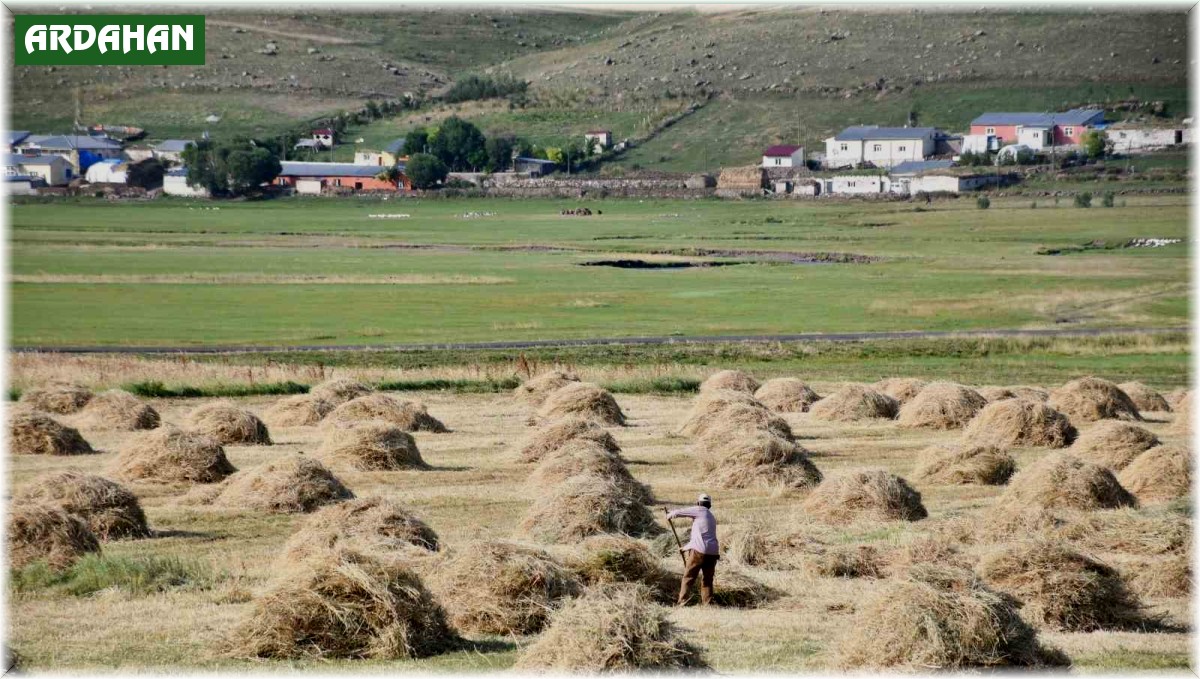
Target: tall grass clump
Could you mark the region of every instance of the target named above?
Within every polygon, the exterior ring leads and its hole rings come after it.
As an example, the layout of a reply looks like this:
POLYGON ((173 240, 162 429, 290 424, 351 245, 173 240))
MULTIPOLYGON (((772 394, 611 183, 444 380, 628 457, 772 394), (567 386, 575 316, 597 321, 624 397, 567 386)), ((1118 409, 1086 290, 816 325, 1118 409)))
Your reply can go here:
POLYGON ((181 588, 201 590, 210 588, 219 578, 207 564, 174 556, 161 557, 152 555, 125 556, 94 553, 85 555, 66 570, 56 571, 40 560, 21 569, 12 571, 11 587, 19 593, 49 592, 80 597, 111 589, 135 596, 144 596, 181 588))

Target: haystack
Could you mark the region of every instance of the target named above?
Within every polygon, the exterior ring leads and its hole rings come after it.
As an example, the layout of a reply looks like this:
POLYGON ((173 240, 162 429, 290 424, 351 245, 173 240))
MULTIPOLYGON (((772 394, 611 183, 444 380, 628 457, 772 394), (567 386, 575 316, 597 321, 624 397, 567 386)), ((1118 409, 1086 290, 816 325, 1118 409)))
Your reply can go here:
POLYGON ((97 538, 82 520, 58 507, 33 503, 29 504, 14 504, 9 507, 8 528, 8 560, 10 568, 19 570, 35 562, 41 561, 55 571, 61 571, 70 567, 78 559, 86 554, 100 552, 100 545, 97 538))
POLYGON ((778 412, 805 412, 814 403, 820 399, 819 395, 801 380, 793 378, 778 378, 766 381, 758 390, 754 392, 754 397, 761 403, 772 410, 778 412))
POLYGON ((513 395, 518 400, 539 407, 551 393, 571 383, 577 383, 581 380, 575 374, 557 370, 553 370, 540 374, 525 381, 513 390, 513 395))
POLYGON ((1017 472, 993 507, 1006 513, 1017 513, 1034 510, 1072 509, 1086 511, 1136 505, 1136 500, 1120 484, 1108 469, 1084 461, 1065 452, 1053 452, 1017 472))
POLYGON ((1191 430, 1190 420, 1192 413, 1192 401, 1193 391, 1188 391, 1179 401, 1174 408, 1175 417, 1170 426, 1170 432, 1178 434, 1189 434, 1191 430))
POLYGON ((395 556, 402 552, 421 554, 437 552, 440 544, 437 533, 408 510, 395 502, 378 497, 369 497, 349 500, 323 507, 312 514, 304 524, 289 538, 284 547, 283 556, 284 560, 299 560, 318 552, 345 547, 361 552, 377 552, 395 556))
POLYGON ((305 513, 313 511, 322 506, 354 498, 354 494, 321 463, 302 454, 293 454, 277 458, 252 469, 235 474, 216 487, 202 490, 188 499, 198 503, 249 511, 253 510, 271 513, 305 513))
POLYGON ((1151 432, 1139 426, 1116 420, 1103 420, 1086 428, 1069 450, 1070 453, 1086 461, 1115 470, 1122 470, 1141 453, 1160 443, 1159 439, 1151 432))
POLYGON ((753 395, 761 386, 759 382, 747 373, 737 370, 722 370, 711 375, 702 382, 699 388, 700 392, 723 390, 736 391, 753 395))
POLYGON ((349 426, 329 429, 316 456, 328 463, 345 465, 357 470, 370 471, 393 471, 431 468, 423 459, 413 436, 392 424, 380 421, 366 421, 349 426))
POLYGON ((506 541, 484 541, 466 544, 430 577, 430 585, 444 604, 453 624, 461 630, 483 634, 516 635, 532 634, 541 631, 552 611, 563 603, 564 599, 578 595, 582 588, 578 576, 542 550, 506 541))
POLYGON ((75 455, 90 454, 96 452, 77 430, 62 424, 45 413, 29 410, 18 410, 10 414, 10 452, 16 455, 75 455))
POLYGON ((1181 401, 1188 395, 1189 391, 1186 387, 1180 387, 1163 394, 1163 397, 1166 401, 1173 411, 1178 410, 1181 401))
POLYGON ((76 384, 63 382, 54 382, 45 386, 29 389, 22 392, 19 400, 21 404, 38 411, 60 414, 71 414, 77 412, 83 408, 93 396, 92 392, 85 387, 76 384))
POLYGON ((517 658, 516 669, 526 671, 549 671, 559 673, 629 672, 646 670, 673 671, 706 667, 701 650, 683 639, 668 619, 666 610, 653 603, 651 591, 642 585, 610 584, 594 587, 553 615, 547 630, 517 658))
POLYGON ((1065 415, 1040 402, 1025 399, 1015 398, 988 403, 968 424, 962 438, 975 444, 1005 447, 1023 446, 1061 448, 1071 444, 1076 438, 1078 432, 1065 415))
POLYGON ((916 378, 900 378, 885 378, 871 385, 871 389, 895 399, 901 406, 909 401, 928 385, 927 381, 916 378))
POLYGON ((1151 448, 1137 456, 1133 461, 1118 474, 1118 481, 1143 504, 1169 501, 1177 498, 1186 497, 1190 494, 1192 469, 1191 456, 1183 445, 1163 445, 1151 448))
POLYGON ((131 393, 117 389, 102 392, 93 397, 80 412, 76 422, 82 426, 97 430, 131 431, 153 429, 159 426, 161 422, 160 415, 154 408, 131 393))
POLYGON ((841 545, 818 549, 808 556, 805 561, 810 572, 819 577, 852 578, 878 578, 883 576, 885 568, 882 556, 873 545, 841 545))
POLYGON ((983 557, 978 567, 978 573, 985 583, 1019 600, 1022 604, 1021 614, 1029 622, 1056 630, 1083 631, 1130 627, 1142 622, 1141 605, 1114 569, 1078 552, 1057 540, 1027 540, 1007 545, 983 557))
POLYGON ((984 386, 976 389, 977 393, 984 397, 988 403, 993 403, 998 401, 1018 398, 1017 392, 1007 387, 997 386, 984 386))
POLYGON ((981 445, 966 441, 934 445, 919 453, 918 463, 913 472, 913 478, 927 483, 942 484, 975 484, 998 485, 1006 483, 1016 470, 1015 461, 1007 451, 994 445, 981 445))
POLYGON ((885 556, 886 568, 891 574, 903 577, 908 571, 921 564, 960 568, 972 571, 977 558, 961 549, 961 542, 956 539, 935 534, 915 537, 889 551, 885 556))
POLYGON ((142 538, 150 535, 145 516, 136 496, 122 485, 104 478, 75 471, 67 471, 44 475, 23 486, 14 496, 13 503, 19 505, 38 503, 57 507, 82 520, 97 538, 103 541, 127 538, 142 538))
POLYGON ((900 427, 911 428, 925 428, 946 430, 963 428, 987 403, 986 399, 973 390, 958 384, 947 382, 932 382, 899 409, 897 420, 900 427))
POLYGON ((1042 646, 1034 629, 1021 619, 1013 601, 989 589, 971 572, 961 569, 921 563, 881 590, 860 607, 848 634, 842 638, 837 653, 837 664, 844 668, 903 668, 926 672, 933 668, 944 669, 983 667, 1064 665, 1068 663, 1062 654, 1042 646))
POLYGON ((577 475, 559 485, 551 492, 541 496, 528 511, 519 526, 518 534, 542 542, 572 543, 594 535, 609 533, 641 537, 653 536, 664 532, 649 510, 626 485, 612 478, 589 475, 577 475))
POLYGON ((136 434, 121 448, 114 463, 114 475, 122 480, 135 481, 202 483, 212 483, 220 481, 236 471, 225 455, 224 449, 218 441, 204 434, 184 431, 172 426, 164 426, 153 430, 136 434))
POLYGON ((612 435, 599 424, 589 419, 577 417, 568 417, 539 427, 520 445, 518 457, 521 462, 537 462, 571 441, 590 441, 598 444, 608 451, 614 454, 620 453, 620 447, 612 435))
POLYGON ((551 420, 573 416, 593 420, 601 424, 618 425, 625 425, 625 415, 611 394, 606 390, 594 384, 581 382, 567 385, 551 393, 539 409, 538 414, 542 419, 551 420))
POLYGON ((929 515, 921 502, 921 495, 904 480, 883 470, 865 470, 845 473, 826 479, 817 486, 801 505, 805 512, 815 517, 831 523, 846 523, 860 519, 888 521, 893 520, 917 521, 929 515))
POLYGON ((809 412, 815 417, 822 420, 848 422, 872 419, 895 419, 899 406, 898 401, 865 386, 856 384, 849 384, 822 399, 810 407, 809 412))
POLYGON ((443 423, 429 414, 425 405, 417 401, 408 401, 383 393, 371 393, 343 403, 330 412, 322 422, 322 426, 332 428, 353 426, 362 422, 376 420, 387 422, 409 432, 424 431, 434 433, 444 433, 450 431, 443 423))
POLYGON ((1190 555, 1186 552, 1179 552, 1169 555, 1164 559, 1152 561, 1143 561, 1137 564, 1128 578, 1129 587, 1139 596, 1149 598, 1190 598, 1193 578, 1190 555))
POLYGON ((746 393, 723 390, 702 393, 696 400, 678 431, 682 435, 700 437, 713 435, 735 437, 751 431, 768 431, 788 440, 794 439, 790 424, 746 393))
POLYGON ((196 431, 210 436, 223 445, 271 445, 272 443, 267 427, 257 416, 247 410, 241 408, 231 401, 215 401, 200 406, 189 413, 186 418, 186 425, 196 431))
POLYGON ((766 429, 728 437, 715 434, 704 437, 695 446, 701 460, 702 479, 705 485, 722 488, 773 488, 786 489, 811 488, 821 482, 822 474, 808 458, 808 452, 794 441, 783 438, 766 429))
POLYGON ((449 650, 458 644, 458 637, 447 622, 443 609, 405 561, 343 550, 328 551, 299 562, 278 575, 265 592, 255 598, 250 613, 228 635, 228 652, 239 658, 299 659, 367 658, 384 660, 423 657, 449 650))
POLYGON ((1014 394, 1016 398, 1020 398, 1037 401, 1045 403, 1049 400, 1050 392, 1040 387, 1026 386, 1013 386, 1008 387, 1014 394))
POLYGON ((373 392, 373 388, 365 384, 349 378, 337 378, 320 383, 312 387, 308 393, 317 398, 332 402, 335 406, 373 392))
POLYGON ((1131 381, 1117 385, 1121 390, 1127 394, 1139 412, 1171 412, 1171 406, 1159 392, 1138 381, 1131 381))
POLYGON ((335 402, 313 394, 309 393, 294 395, 278 400, 265 411, 262 418, 269 426, 274 427, 312 426, 317 424, 336 407, 335 402))
POLYGON ((1068 416, 1073 423, 1089 422, 1104 419, 1117 419, 1138 421, 1142 419, 1135 404, 1117 385, 1109 381, 1093 377, 1084 377, 1069 382, 1052 392, 1048 401, 1048 405, 1068 416))
POLYGON ((576 440, 567 442, 558 450, 542 459, 529 476, 528 483, 532 489, 541 491, 555 486, 579 474, 598 476, 614 480, 636 501, 647 505, 654 500, 649 488, 634 478, 622 459, 599 444, 591 441, 576 440))
POLYGON ((568 559, 567 565, 587 585, 619 583, 641 583, 649 588, 656 599, 664 603, 675 603, 679 588, 679 578, 662 566, 661 558, 653 554, 644 542, 624 536, 600 535, 583 540, 580 551, 568 559))

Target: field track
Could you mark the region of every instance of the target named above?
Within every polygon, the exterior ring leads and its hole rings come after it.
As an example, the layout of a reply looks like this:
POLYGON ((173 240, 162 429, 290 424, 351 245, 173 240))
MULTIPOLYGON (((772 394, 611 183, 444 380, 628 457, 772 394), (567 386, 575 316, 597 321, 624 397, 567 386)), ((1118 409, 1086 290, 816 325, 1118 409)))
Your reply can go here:
POLYGON ((75 345, 53 346, 21 345, 11 347, 9 351, 77 354, 208 354, 286 352, 361 351, 407 351, 513 349, 616 345, 649 345, 778 342, 841 342, 926 339, 961 337, 1053 337, 1092 336, 1111 334, 1154 334, 1188 332, 1187 327, 1160 327, 1154 328, 1002 329, 962 331, 911 331, 789 334, 771 335, 668 336, 450 343, 357 345, 307 345, 285 346, 246 345, 178 346, 97 346, 75 345))

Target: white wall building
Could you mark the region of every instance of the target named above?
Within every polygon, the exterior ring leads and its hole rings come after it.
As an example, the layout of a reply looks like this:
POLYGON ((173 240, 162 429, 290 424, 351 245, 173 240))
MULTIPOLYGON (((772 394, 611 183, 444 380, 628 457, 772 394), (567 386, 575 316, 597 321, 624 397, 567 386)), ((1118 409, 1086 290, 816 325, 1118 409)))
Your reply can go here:
POLYGON ((209 197, 207 189, 200 187, 192 187, 187 182, 187 173, 186 168, 177 168, 167 171, 163 178, 163 192, 168 195, 187 197, 209 197))
POLYGON ((1189 136, 1185 127, 1140 127, 1120 125, 1113 125, 1106 130, 1107 139, 1112 143, 1114 151, 1118 153, 1151 149, 1164 148, 1183 144, 1189 142, 1189 136))
POLYGON ((993 134, 969 134, 963 136, 962 153, 968 153, 979 154, 998 151, 1001 145, 999 139, 993 134))
POLYGON ((762 167, 766 169, 778 167, 784 168, 805 167, 805 150, 803 146, 791 145, 774 145, 764 151, 762 159, 762 167))
POLYGON ((839 175, 826 180, 826 192, 835 195, 874 195, 888 193, 891 189, 891 179, 885 175, 839 175))
POLYGON ((1017 126, 1017 144, 1026 146, 1035 150, 1048 147, 1052 145, 1052 129, 1049 127, 1035 126, 1017 126))
POLYGON ((835 136, 825 140, 826 150, 825 167, 834 168, 853 167, 861 164, 870 163, 878 167, 889 167, 906 161, 923 160, 934 154, 936 128, 906 128, 867 126, 854 126, 847 128, 835 136))

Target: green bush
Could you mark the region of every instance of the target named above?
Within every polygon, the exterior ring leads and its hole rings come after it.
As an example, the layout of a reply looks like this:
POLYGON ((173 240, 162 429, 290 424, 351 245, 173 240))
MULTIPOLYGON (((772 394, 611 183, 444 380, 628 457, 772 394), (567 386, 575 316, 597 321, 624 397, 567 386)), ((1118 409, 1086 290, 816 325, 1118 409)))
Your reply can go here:
POLYGON ((1036 200, 1032 201, 1030 205, 1030 209, 1037 209, 1038 205, 1036 200))
POLYGON ((986 195, 982 195, 977 198, 976 203, 978 209, 984 210, 990 208, 990 200, 986 195))
POLYGON ((1081 192, 1083 193, 1076 194, 1074 198, 1074 203, 1077 208, 1090 208, 1093 195, 1089 192, 1081 192))
POLYGON ((1106 208, 1110 208, 1114 207, 1114 199, 1115 197, 1113 191, 1107 191, 1103 194, 1102 201, 1102 206, 1106 208))
POLYGON ((183 587, 206 589, 212 586, 216 579, 206 564, 177 557, 140 556, 134 557, 87 554, 65 571, 57 572, 51 569, 43 562, 36 562, 22 569, 12 572, 11 585, 16 592, 49 591, 74 596, 87 596, 104 590, 115 589, 134 595, 143 596, 183 587))

